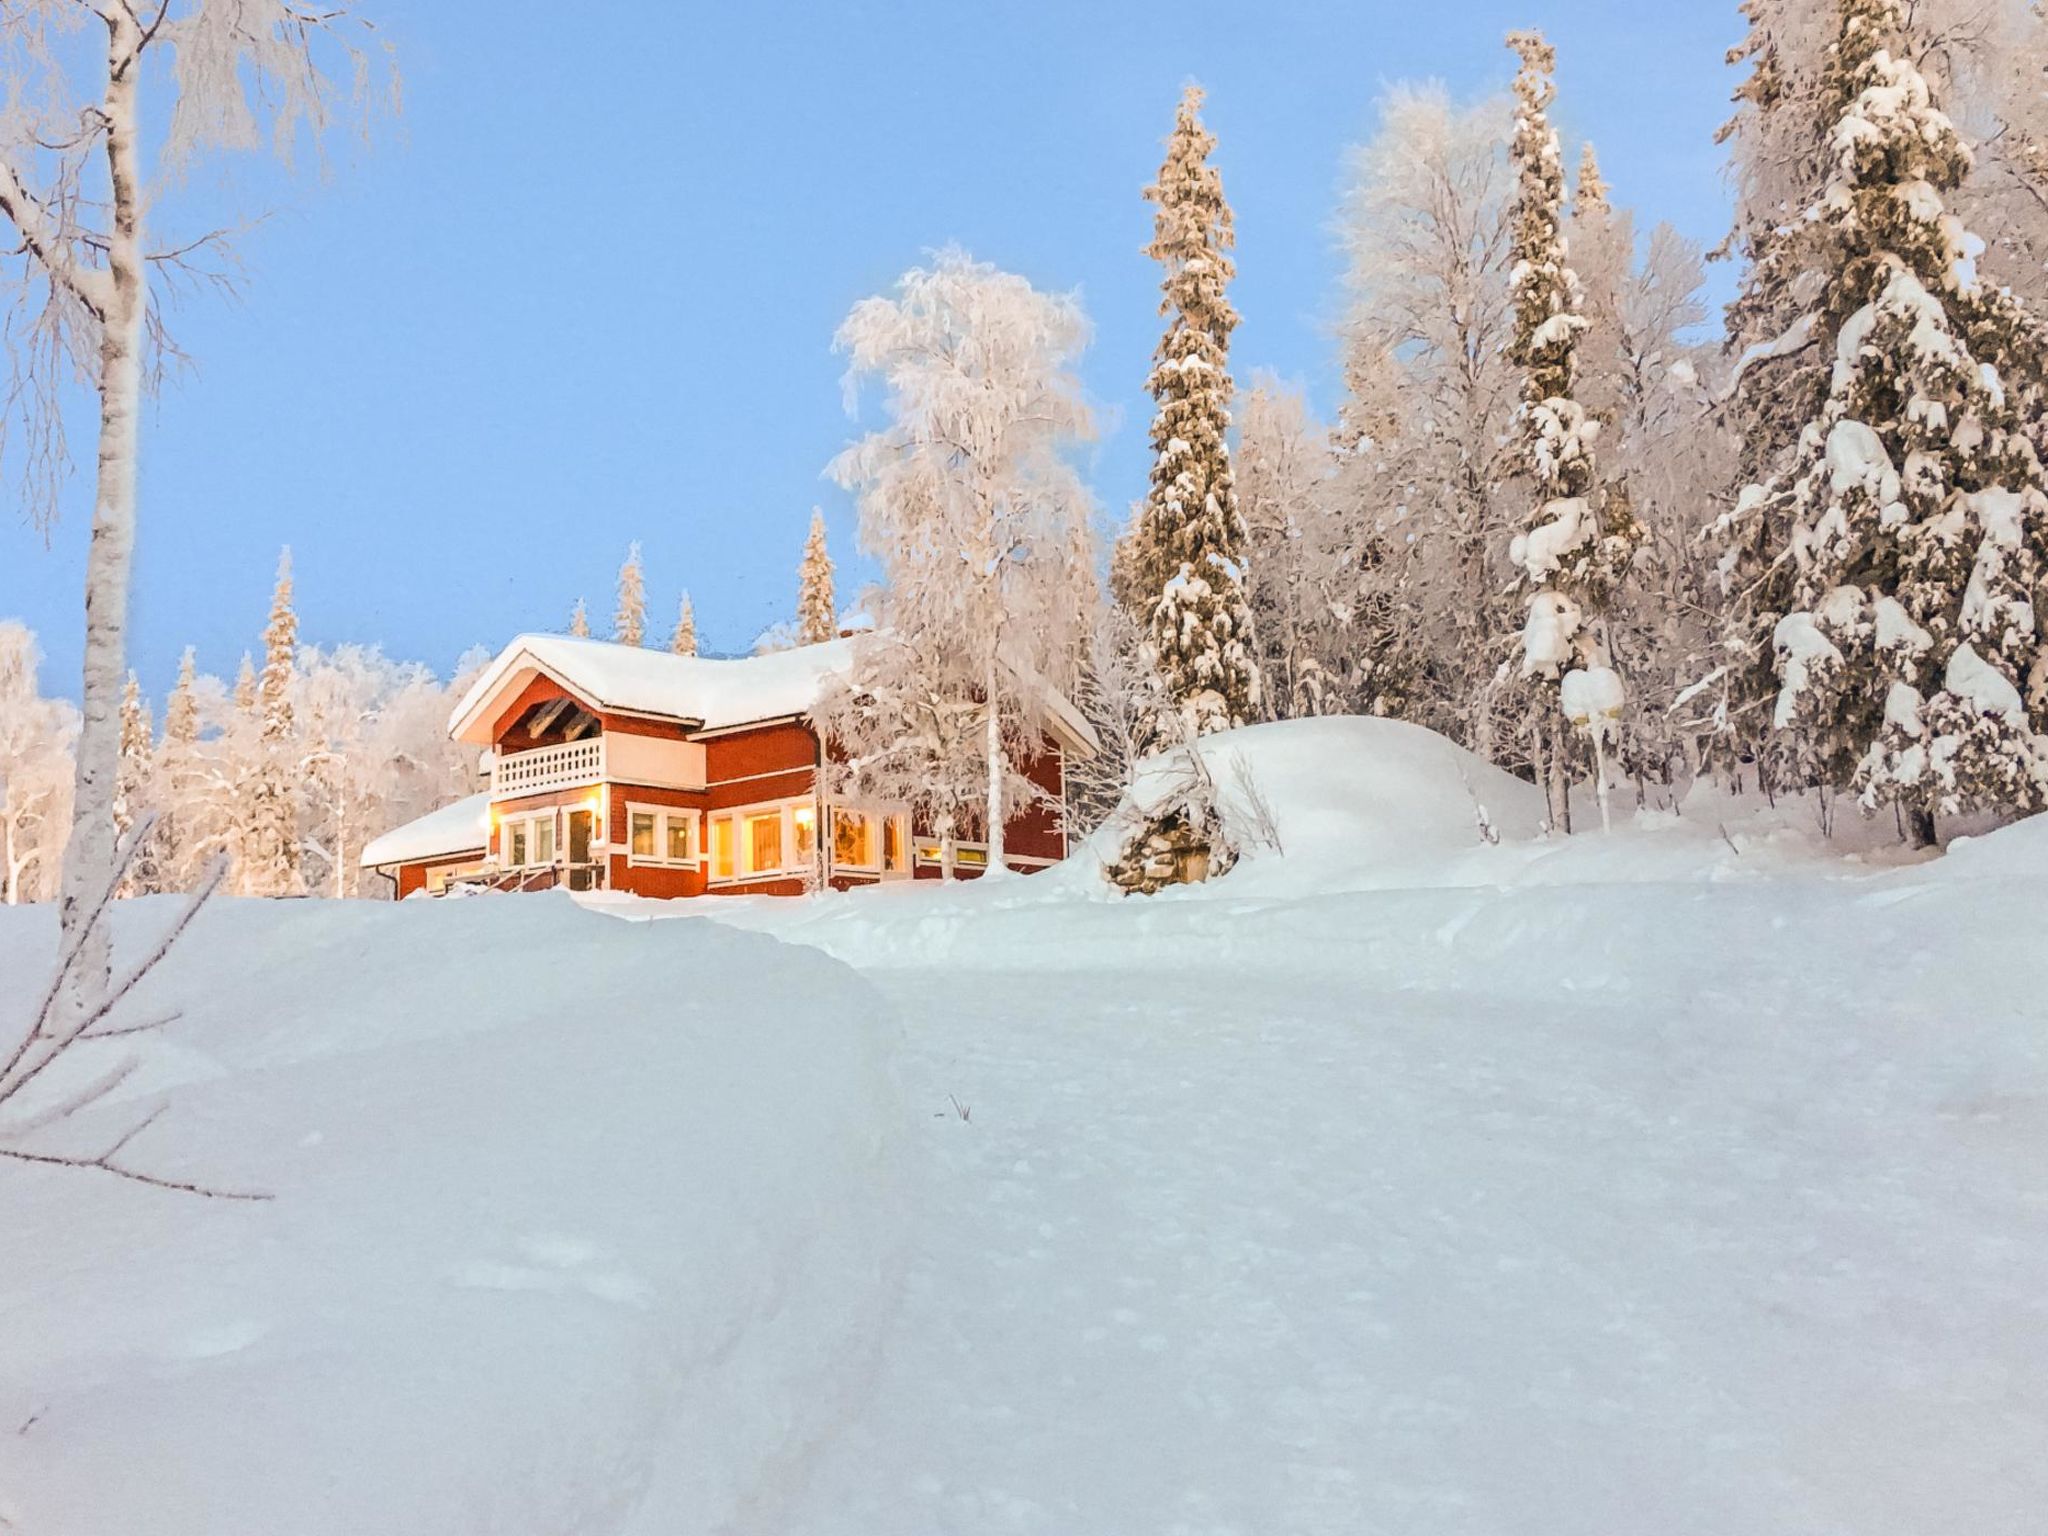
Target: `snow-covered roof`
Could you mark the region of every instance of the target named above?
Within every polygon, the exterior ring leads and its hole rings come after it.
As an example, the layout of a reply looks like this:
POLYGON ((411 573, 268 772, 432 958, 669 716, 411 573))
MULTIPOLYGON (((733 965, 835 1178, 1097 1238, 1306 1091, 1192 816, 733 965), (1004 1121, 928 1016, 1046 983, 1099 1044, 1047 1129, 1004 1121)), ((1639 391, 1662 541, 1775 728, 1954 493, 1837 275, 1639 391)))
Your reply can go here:
POLYGON ((455 737, 487 744, 493 720, 481 718, 507 682, 530 672, 545 673, 583 701, 601 710, 680 721, 708 730, 803 714, 817 702, 827 679, 850 665, 850 641, 841 639, 745 658, 686 657, 647 648, 555 634, 527 634, 516 637, 479 677, 452 714, 450 728, 455 737))
POLYGON ((391 830, 370 841, 361 852, 360 865, 366 869, 400 863, 483 851, 488 841, 489 793, 472 795, 391 830))
MULTIPOLYGON (((558 634, 524 634, 513 639, 476 680, 451 715, 450 732, 458 739, 489 745, 501 701, 533 675, 546 675, 584 702, 601 711, 683 722, 694 730, 708 731, 807 714, 818 702, 829 679, 850 669, 855 636, 741 658, 684 657, 657 650, 558 634)), ((1048 697, 1049 722, 1062 740, 1087 752, 1098 746, 1093 730, 1070 701, 1053 691, 1048 697)))

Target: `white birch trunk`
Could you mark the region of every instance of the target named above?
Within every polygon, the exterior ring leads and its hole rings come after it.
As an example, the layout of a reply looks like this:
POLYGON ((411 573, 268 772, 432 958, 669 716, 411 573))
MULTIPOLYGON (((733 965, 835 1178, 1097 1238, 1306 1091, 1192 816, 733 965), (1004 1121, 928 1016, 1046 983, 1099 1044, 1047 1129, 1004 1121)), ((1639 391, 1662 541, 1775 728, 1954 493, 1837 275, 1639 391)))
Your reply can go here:
MULTIPOLYGON (((107 254, 109 285, 99 364, 100 423, 96 499, 87 567, 81 724, 76 757, 76 803, 61 884, 60 925, 66 937, 89 922, 96 899, 114 869, 116 838, 112 810, 119 765, 119 709, 125 674, 125 631, 136 518, 137 449, 147 295, 137 151, 140 26, 125 6, 108 8, 108 75, 104 111, 112 222, 107 254)), ((80 961, 69 974, 66 1005, 77 1008, 105 990, 111 962, 104 925, 91 925, 80 961)))
POLYGON ((1004 763, 1000 723, 999 664, 993 646, 984 667, 985 716, 987 851, 986 874, 1004 873, 1004 834, 1002 788, 1004 763))

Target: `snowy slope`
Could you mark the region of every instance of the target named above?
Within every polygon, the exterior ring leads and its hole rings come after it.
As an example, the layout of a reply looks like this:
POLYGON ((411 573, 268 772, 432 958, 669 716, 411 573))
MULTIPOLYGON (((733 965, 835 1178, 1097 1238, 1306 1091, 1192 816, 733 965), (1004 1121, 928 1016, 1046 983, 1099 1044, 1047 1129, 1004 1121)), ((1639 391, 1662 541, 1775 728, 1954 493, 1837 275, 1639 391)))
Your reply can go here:
MULTIPOLYGON (((1905 862, 1856 824, 1830 845, 1807 810, 1692 801, 1600 835, 1540 840, 1527 794, 1431 738, 1376 722, 1259 727, 1212 743, 1226 778, 1242 756, 1280 834, 1224 881, 1151 899, 1118 899, 1075 868, 1032 879, 698 904, 501 896, 457 904, 223 906, 183 962, 204 996, 158 1066, 181 1084, 159 1151, 177 1170, 266 1181, 274 1206, 227 1208, 0 1169, 0 1222, 33 1258, 0 1271, 0 1516, 24 1531, 645 1533, 715 1529, 794 1536, 1226 1536, 1952 1536, 2037 1536, 2048 1500, 2048 1216, 2039 1170, 2048 1164, 2048 819, 1905 862), (1502 840, 1481 840, 1468 781, 1502 840)), ((0 967, 49 937, 43 916, 0 913, 0 967)))
MULTIPOLYGON (((152 1052, 151 1089, 170 1089, 172 1110, 137 1147, 153 1169, 274 1191, 266 1205, 190 1200, 82 1173, 0 1168, 0 1530, 43 1536, 295 1536, 475 1532, 660 1533, 775 1528, 777 1501, 816 1444, 862 1396, 896 1309, 903 1231, 901 1117, 889 1063, 897 1036, 870 986, 825 958, 706 925, 647 935, 550 898, 419 904, 221 903, 152 982, 189 1014, 152 1052)), ((33 975, 51 947, 47 913, 0 912, 0 976, 33 975)), ((130 934, 167 915, 154 900, 123 911, 130 934)))

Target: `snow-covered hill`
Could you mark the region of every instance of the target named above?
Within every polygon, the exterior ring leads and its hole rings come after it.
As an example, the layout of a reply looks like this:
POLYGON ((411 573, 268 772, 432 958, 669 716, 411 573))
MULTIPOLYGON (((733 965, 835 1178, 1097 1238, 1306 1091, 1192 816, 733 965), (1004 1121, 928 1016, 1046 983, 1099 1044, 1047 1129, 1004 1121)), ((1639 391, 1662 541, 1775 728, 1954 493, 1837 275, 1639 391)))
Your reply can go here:
MULTIPOLYGON (((438 1536, 458 1532, 774 1530, 795 1470, 863 1401, 898 1305, 906 1227, 904 1121, 890 1066, 898 1032, 871 986, 825 957, 710 925, 634 930, 547 899, 390 904, 220 902, 148 985, 187 1010, 172 1036, 148 1038, 146 1087, 173 1107, 130 1153, 154 1171, 273 1192, 261 1205, 178 1197, 84 1172, 0 1169, 0 1530, 25 1536, 438 1536)), ((54 935, 48 913, 7 910, 0 922, 0 976, 35 975, 54 935)), ((171 911, 155 900, 123 910, 122 934, 139 936, 171 911)), ((78 1133, 131 1119, 135 1095, 78 1133)), ((10 1017, 30 988, 7 987, 10 1017)))
MULTIPOLYGON (((0 1515, 24 1532, 791 1533, 1425 1533, 1429 1536, 2033 1536, 2048 1500, 2048 1217, 2038 1171, 2048 1163, 2048 820, 1910 861, 1853 823, 1830 845, 1803 808, 1688 803, 1569 841, 1538 839, 1529 792, 1423 733, 1372 721, 1257 727, 1211 743, 1228 792, 1248 774, 1278 833, 1225 880, 1147 900, 1114 897, 1083 864, 1034 879, 702 905, 512 898, 385 907, 223 905, 161 982, 194 1004, 157 1066, 176 1101, 157 1152, 182 1170, 267 1182, 277 1202, 226 1209, 67 1176, 0 1171, 0 1515)), ((48 949, 47 918, 0 912, 0 967, 48 949)))

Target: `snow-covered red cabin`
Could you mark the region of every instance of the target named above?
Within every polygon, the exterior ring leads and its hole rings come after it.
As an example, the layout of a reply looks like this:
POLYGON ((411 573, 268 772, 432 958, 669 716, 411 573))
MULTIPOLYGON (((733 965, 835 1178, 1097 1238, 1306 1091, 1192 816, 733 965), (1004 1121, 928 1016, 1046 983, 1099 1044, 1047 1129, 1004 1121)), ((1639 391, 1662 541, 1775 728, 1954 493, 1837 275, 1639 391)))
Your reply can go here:
MULTIPOLYGON (((827 795, 820 771, 828 748, 810 719, 825 684, 849 666, 851 639, 842 639, 749 658, 698 658, 561 635, 521 635, 479 677, 450 717, 453 738, 484 749, 489 788, 371 841, 361 863, 391 876, 398 897, 470 883, 509 889, 613 890, 663 898, 718 894, 796 894, 825 882, 837 887, 942 874, 940 840, 900 805, 837 802, 827 795)), ((1053 695, 1038 726, 1042 745, 1025 770, 1057 803, 1068 755, 1093 752, 1096 738, 1071 703, 1053 695)), ((1055 808, 1037 804, 1014 813, 1005 829, 1005 864, 1024 872, 1048 866, 1066 855, 1065 831, 1055 808)), ((985 844, 955 843, 955 873, 977 874, 987 861, 985 844)))

